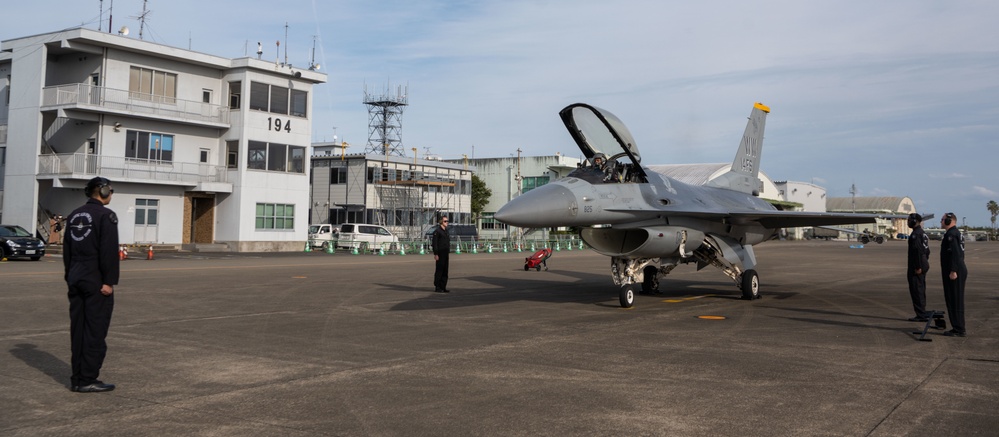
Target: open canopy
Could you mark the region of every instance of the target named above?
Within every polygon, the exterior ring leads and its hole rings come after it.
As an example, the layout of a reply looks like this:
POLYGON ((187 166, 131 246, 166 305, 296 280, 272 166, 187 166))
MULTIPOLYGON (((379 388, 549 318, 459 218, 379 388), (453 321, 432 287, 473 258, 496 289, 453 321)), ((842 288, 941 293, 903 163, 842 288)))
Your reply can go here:
POLYGON ((641 158, 632 136, 625 125, 613 114, 605 110, 582 103, 577 103, 568 106, 560 112, 560 116, 569 132, 586 158, 591 159, 595 155, 601 153, 612 159, 620 159, 626 157, 638 168, 641 158))

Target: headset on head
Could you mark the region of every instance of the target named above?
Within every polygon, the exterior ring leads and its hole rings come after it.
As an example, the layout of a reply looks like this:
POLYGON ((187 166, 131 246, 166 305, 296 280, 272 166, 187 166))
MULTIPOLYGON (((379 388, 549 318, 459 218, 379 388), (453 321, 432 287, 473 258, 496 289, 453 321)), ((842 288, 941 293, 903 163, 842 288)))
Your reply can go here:
POLYGON ((111 182, 107 179, 102 177, 95 177, 89 181, 85 189, 85 195, 92 198, 95 188, 102 199, 107 199, 113 192, 110 186, 111 182))
POLYGON ((955 221, 956 221, 956 216, 953 212, 948 212, 947 214, 946 212, 943 218, 943 222, 945 226, 948 226, 955 221))
POLYGON ((923 221, 923 219, 921 215, 917 213, 910 213, 907 220, 907 223, 910 228, 914 228, 917 224, 923 221))

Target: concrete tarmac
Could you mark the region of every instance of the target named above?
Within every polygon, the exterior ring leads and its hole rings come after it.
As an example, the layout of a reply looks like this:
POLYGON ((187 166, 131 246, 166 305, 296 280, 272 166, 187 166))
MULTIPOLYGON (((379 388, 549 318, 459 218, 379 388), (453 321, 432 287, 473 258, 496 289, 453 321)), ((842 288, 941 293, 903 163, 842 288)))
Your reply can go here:
MULTIPOLYGON (((732 282, 716 269, 682 265, 664 279, 662 296, 639 296, 633 309, 622 309, 609 274, 609 259, 587 250, 555 252, 546 271, 523 271, 525 252, 451 255, 450 294, 432 293, 432 255, 266 254, 159 254, 157 259, 124 261, 101 380, 118 385, 113 393, 83 394, 69 392, 70 360, 66 290, 60 257, 0 263, 0 436, 125 435, 279 436, 526 435, 936 436, 995 435, 999 429, 999 243, 968 242, 967 338, 949 338, 932 329, 922 343, 911 333, 924 325, 905 320, 913 315, 905 281, 906 243, 894 241, 852 250, 847 242, 769 242, 756 246, 763 299, 745 302, 732 282)), ((929 309, 944 310, 937 245, 934 241, 927 289, 929 309)))

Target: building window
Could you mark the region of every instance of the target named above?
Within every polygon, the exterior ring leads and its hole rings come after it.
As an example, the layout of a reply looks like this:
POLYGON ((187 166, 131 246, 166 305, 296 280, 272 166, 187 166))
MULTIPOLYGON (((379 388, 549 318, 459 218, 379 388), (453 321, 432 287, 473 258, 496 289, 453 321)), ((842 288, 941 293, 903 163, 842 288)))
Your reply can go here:
POLYGON ((257 110, 268 111, 269 107, 268 103, 269 99, 269 85, 256 82, 251 82, 250 110, 257 110))
POLYGON ((289 94, 288 88, 271 85, 270 88, 270 112, 278 114, 288 114, 289 94))
POLYGON ((126 133, 126 149, 125 154, 127 158, 141 159, 157 161, 172 161, 174 145, 174 136, 165 134, 128 130, 126 133))
POLYGON ((236 110, 240 109, 241 99, 241 81, 235 81, 229 83, 229 108, 236 110))
POLYGON ((251 96, 250 109, 271 112, 271 113, 297 116, 302 117, 306 117, 307 99, 308 93, 304 91, 295 90, 284 87, 255 82, 251 82, 251 96))
POLYGON ((249 141, 248 148, 248 162, 247 169, 265 170, 267 169, 266 165, 267 147, 267 143, 256 141, 249 141))
POLYGON ((501 222, 497 221, 494 217, 494 213, 482 213, 481 224, 481 229, 486 230, 500 230, 507 229, 507 225, 501 222))
POLYGON ((227 155, 227 160, 226 162, 227 168, 233 169, 238 168, 239 158, 238 160, 239 152, 239 141, 226 141, 227 155))
POLYGON ((5 85, 6 95, 5 100, 7 105, 9 106, 10 102, 11 88, 11 75, 7 75, 6 80, 6 87, 5 85))
POLYGON ((332 167, 330 173, 330 184, 333 185, 339 184, 343 184, 347 183, 347 167, 332 167))
POLYGON ((151 101, 158 103, 176 104, 176 90, 177 74, 136 67, 130 67, 130 75, 129 90, 131 99, 151 101))
POLYGON ((199 162, 205 164, 209 163, 210 155, 210 150, 208 149, 200 149, 200 151, 199 162))
POLYGON ((541 176, 539 177, 523 177, 521 190, 522 194, 530 191, 538 187, 545 185, 549 182, 549 176, 541 176))
POLYGON ((248 148, 248 159, 247 168, 250 169, 297 173, 304 173, 305 147, 280 144, 268 143, 257 141, 249 141, 248 148))
POLYGON ((202 99, 203 103, 205 103, 210 104, 211 102, 212 95, 212 91, 208 89, 203 89, 202 99))
POLYGON ((259 230, 289 230, 294 229, 294 205, 284 204, 257 203, 256 208, 255 227, 259 230))
POLYGON ((291 90, 291 115, 301 117, 306 117, 307 99, 308 94, 304 91, 298 90, 291 90))

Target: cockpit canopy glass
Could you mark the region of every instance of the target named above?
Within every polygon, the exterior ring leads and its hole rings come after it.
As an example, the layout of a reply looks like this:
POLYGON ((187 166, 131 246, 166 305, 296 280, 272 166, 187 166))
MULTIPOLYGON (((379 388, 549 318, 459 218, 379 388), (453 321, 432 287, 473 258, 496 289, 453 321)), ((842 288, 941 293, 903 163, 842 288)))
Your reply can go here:
POLYGON ((608 111, 584 104, 577 103, 567 107, 560 112, 564 123, 582 152, 588 159, 601 153, 616 160, 626 156, 636 165, 641 162, 641 158, 633 138, 627 128, 618 118, 608 111))

